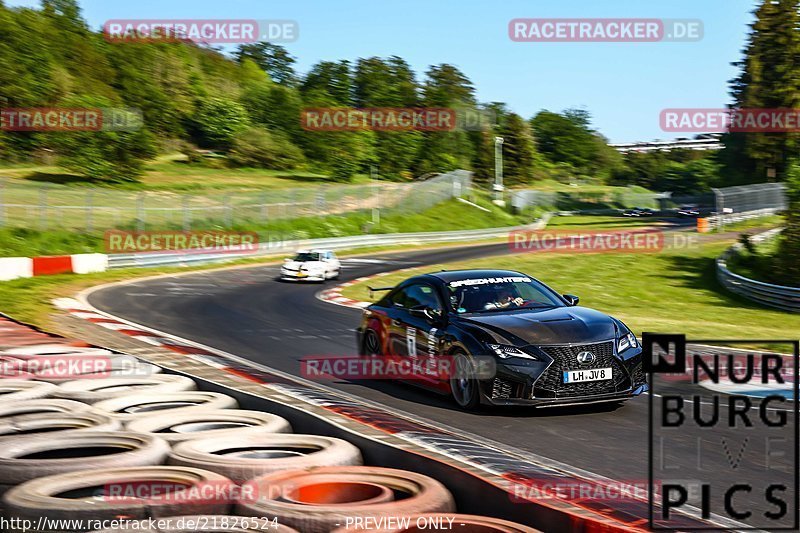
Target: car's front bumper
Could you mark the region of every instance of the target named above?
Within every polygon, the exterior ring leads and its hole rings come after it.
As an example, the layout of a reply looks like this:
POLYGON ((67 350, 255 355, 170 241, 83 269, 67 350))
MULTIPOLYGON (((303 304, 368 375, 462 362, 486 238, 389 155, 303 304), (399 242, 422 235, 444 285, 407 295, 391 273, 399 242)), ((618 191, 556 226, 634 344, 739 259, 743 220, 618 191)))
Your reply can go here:
POLYGON ((309 274, 301 272, 281 271, 281 279, 288 281, 324 281, 326 277, 322 274, 309 274))
POLYGON ((596 343, 591 345, 575 346, 551 346, 545 348, 556 351, 552 361, 526 361, 521 364, 498 362, 495 377, 480 382, 482 403, 489 405, 514 405, 547 406, 572 405, 626 400, 650 390, 642 366, 641 347, 626 351, 623 358, 617 355, 612 343, 596 343), (594 368, 611 367, 615 378, 608 380, 568 384, 563 382, 564 370, 577 370, 570 364, 572 352, 590 348, 599 356, 594 368))
POLYGON ((645 383, 631 390, 627 391, 608 394, 562 398, 493 398, 487 395, 483 395, 483 403, 487 405, 498 406, 520 406, 553 407, 585 405, 625 401, 649 391, 649 385, 645 383))

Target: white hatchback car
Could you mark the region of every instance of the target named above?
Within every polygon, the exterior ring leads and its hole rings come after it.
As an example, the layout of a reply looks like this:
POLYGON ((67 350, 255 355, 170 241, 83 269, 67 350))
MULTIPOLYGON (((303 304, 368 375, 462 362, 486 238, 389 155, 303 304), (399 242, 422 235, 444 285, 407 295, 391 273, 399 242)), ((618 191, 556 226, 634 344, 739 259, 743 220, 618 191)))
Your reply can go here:
POLYGON ((329 250, 315 249, 309 250, 299 250, 296 254, 294 258, 287 258, 281 268, 281 279, 296 281, 303 280, 324 282, 325 280, 338 278, 341 270, 341 266, 340 262, 333 251, 329 250))

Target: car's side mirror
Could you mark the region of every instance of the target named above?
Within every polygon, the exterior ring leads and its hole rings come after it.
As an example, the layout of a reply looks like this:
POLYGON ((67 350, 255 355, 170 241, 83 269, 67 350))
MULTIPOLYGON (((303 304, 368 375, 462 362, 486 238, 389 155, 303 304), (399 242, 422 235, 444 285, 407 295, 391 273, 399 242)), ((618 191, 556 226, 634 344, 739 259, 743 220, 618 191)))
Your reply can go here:
POLYGON ((570 306, 577 306, 580 300, 578 296, 569 294, 565 294, 562 296, 570 306))

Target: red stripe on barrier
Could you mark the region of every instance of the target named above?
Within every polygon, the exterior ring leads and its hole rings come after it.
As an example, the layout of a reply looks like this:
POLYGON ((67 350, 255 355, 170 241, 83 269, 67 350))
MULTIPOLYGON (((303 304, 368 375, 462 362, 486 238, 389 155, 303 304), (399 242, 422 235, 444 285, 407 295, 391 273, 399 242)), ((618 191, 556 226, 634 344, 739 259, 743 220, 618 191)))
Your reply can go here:
POLYGON ((72 273, 72 260, 71 256, 46 256, 42 257, 36 257, 32 258, 33 262, 33 275, 35 276, 68 273, 72 273))

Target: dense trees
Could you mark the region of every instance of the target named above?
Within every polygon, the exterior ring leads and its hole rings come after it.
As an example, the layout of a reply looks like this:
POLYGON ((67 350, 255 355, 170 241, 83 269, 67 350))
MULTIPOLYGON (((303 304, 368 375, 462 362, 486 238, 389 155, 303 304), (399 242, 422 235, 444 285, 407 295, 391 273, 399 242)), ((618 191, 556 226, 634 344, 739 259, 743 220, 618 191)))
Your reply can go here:
POLYGON ((786 213, 786 225, 780 237, 777 256, 778 262, 777 266, 780 276, 786 283, 800 288, 800 167, 795 164, 788 168, 787 177, 788 201, 789 207, 786 213))
MULTIPOLYGON (((800 0, 762 0, 755 12, 755 17, 741 61, 737 63, 741 72, 731 83, 732 107, 742 109, 798 109, 800 103, 800 0)), ((786 226, 780 238, 779 249, 773 265, 776 274, 785 282, 800 286, 800 194, 800 161, 800 136, 797 132, 728 133, 724 138, 725 148, 721 158, 725 166, 724 174, 730 183, 749 183, 769 181, 785 181, 788 189, 789 208, 786 213, 786 226)))
MULTIPOLYGON (((800 0, 763 0, 755 12, 756 19, 751 28, 743 59, 736 64, 740 69, 740 73, 731 83, 732 109, 797 109, 800 101, 800 19, 798 12, 800 0)), ((782 132, 768 133, 739 133, 726 134, 723 157, 726 167, 726 174, 731 182, 746 183, 783 180, 798 148, 798 134, 782 132)))
POLYGON ((531 119, 531 125, 537 140, 537 146, 546 160, 559 166, 562 170, 566 169, 579 176, 592 176, 605 182, 614 170, 619 170, 622 164, 619 154, 608 146, 606 139, 591 128, 591 117, 587 111, 580 109, 569 109, 560 114, 544 110, 531 119))
MULTIPOLYGON (((686 174, 686 169, 665 167, 632 157, 627 165, 592 127, 589 114, 583 110, 543 111, 529 121, 512 112, 502 103, 481 104, 469 77, 453 64, 435 64, 418 76, 404 59, 396 56, 317 62, 304 75, 295 71, 296 60, 283 47, 269 43, 245 44, 228 56, 214 49, 181 42, 145 43, 111 43, 86 25, 75 0, 43 0, 41 10, 0 6, 0 102, 3 107, 63 107, 74 101, 102 101, 107 107, 140 109, 145 125, 140 133, 114 132, 71 134, 0 132, 0 159, 28 159, 56 150, 68 168, 97 180, 132 180, 142 169, 142 158, 152 157, 156 148, 181 146, 184 153, 194 156, 189 144, 225 154, 230 165, 311 170, 345 182, 358 173, 373 173, 385 179, 402 179, 460 168, 474 169, 477 181, 493 181, 495 136, 502 136, 506 184, 531 184, 540 179, 631 182, 679 187, 687 184, 706 185, 708 165, 686 174), (457 111, 457 128, 450 131, 373 131, 327 132, 303 130, 300 119, 304 107, 409 108, 451 108, 457 111)), ((203 158, 191 157, 194 163, 203 164, 203 158)))

